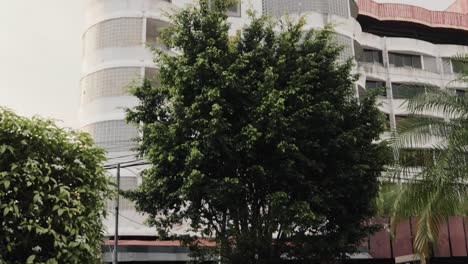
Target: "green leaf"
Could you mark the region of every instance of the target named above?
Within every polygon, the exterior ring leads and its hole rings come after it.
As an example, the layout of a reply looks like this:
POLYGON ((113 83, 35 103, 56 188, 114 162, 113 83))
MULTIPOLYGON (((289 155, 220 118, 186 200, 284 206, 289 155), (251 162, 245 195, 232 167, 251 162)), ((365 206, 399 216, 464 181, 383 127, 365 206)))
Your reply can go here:
POLYGON ((60 208, 62 209, 58 209, 58 216, 60 216, 64 213, 64 209, 60 208))
POLYGON ((0 145, 0 155, 1 155, 6 151, 7 147, 6 145, 0 145))
POLYGON ((5 207, 3 211, 3 215, 4 217, 11 211, 10 207, 6 206, 8 207, 5 207))
POLYGON ((6 190, 7 189, 10 187, 10 181, 9 180, 5 180, 4 179, 3 184, 6 190))
POLYGON ((26 261, 27 264, 33 264, 34 262, 35 257, 36 259, 36 255, 32 255, 28 257, 26 261))
POLYGON ((40 193, 36 193, 33 198, 33 201, 34 203, 40 200, 41 196, 40 193))

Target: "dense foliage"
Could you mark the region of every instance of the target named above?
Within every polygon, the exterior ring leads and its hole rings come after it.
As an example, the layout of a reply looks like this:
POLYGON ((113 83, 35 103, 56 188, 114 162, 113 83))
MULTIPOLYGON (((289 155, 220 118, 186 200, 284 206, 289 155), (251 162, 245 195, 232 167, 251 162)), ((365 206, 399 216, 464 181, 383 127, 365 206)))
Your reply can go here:
MULTIPOLYGON (((423 261, 430 256, 431 244, 437 242, 440 226, 451 216, 466 215, 468 211, 467 203, 468 193, 468 163, 467 156, 468 134, 468 97, 462 94, 457 96, 449 86, 462 87, 468 83, 468 56, 459 56, 452 59, 453 65, 457 65, 458 77, 448 84, 447 89, 436 88, 430 85, 425 86, 426 92, 408 99, 406 103, 409 117, 400 123, 391 140, 396 156, 396 162, 390 171, 393 175, 393 181, 401 184, 388 185, 383 191, 382 196, 388 195, 386 205, 390 204, 393 225, 395 228, 398 222, 409 217, 417 217, 417 224, 414 245, 415 250, 421 254, 423 261)), ((412 90, 411 85, 407 89, 412 90)))
POLYGON ((304 22, 271 22, 266 18, 252 18, 251 23, 234 38, 229 38, 224 1, 214 1, 211 11, 206 0, 201 0, 198 8, 185 9, 173 17, 173 27, 164 36, 165 43, 181 53, 176 57, 156 51, 156 61, 160 69, 159 75, 160 85, 146 81, 132 92, 140 101, 139 105, 128 111, 128 119, 140 128, 142 135, 139 150, 153 166, 145 171, 143 185, 129 196, 136 201, 139 209, 150 215, 150 222, 164 234, 180 223, 190 223, 191 238, 215 238, 222 263, 278 263, 282 257, 324 262, 354 251, 356 243, 368 235, 368 228, 360 224, 373 215, 378 176, 382 170, 384 160, 381 146, 373 143, 383 130, 383 122, 371 96, 358 102, 355 97, 355 76, 351 74, 352 60, 339 60, 341 48, 333 42, 334 33, 331 29, 303 31, 304 22))
POLYGON ((21 117, 6 109, 0 107, 0 263, 95 263, 100 254, 100 244, 102 240, 102 227, 101 219, 104 214, 105 205, 104 198, 108 193, 108 180, 101 165, 104 159, 103 149, 96 148, 88 135, 74 131, 70 131, 57 127, 53 121, 36 118, 29 119, 21 117))

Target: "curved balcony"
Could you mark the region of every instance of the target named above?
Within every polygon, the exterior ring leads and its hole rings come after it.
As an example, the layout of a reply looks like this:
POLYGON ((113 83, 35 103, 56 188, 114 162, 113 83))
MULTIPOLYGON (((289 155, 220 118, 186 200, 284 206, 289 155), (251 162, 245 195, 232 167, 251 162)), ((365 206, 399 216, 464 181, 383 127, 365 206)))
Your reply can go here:
POLYGON ((106 20, 125 17, 133 17, 137 18, 148 17, 156 18, 168 21, 167 13, 172 13, 178 10, 180 8, 166 0, 96 0, 92 0, 88 3, 85 15, 86 30, 96 24, 106 20))
POLYGON ((359 14, 372 17, 379 20, 411 22, 425 25, 430 27, 449 28, 459 29, 468 31, 468 14, 464 14, 444 11, 433 11, 420 7, 403 4, 389 3, 378 3, 371 0, 356 0, 359 8, 359 14))
POLYGON ((269 0, 267 1, 263 1, 263 14, 270 16, 282 16, 292 14, 302 14, 308 12, 315 12, 327 14, 331 14, 347 18, 350 16, 350 4, 349 0, 269 0))

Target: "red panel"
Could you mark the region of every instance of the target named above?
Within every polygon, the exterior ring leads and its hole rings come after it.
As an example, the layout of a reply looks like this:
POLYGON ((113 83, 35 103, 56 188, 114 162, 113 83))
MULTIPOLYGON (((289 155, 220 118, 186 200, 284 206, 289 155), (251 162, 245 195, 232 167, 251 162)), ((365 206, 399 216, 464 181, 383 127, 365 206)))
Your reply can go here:
POLYGON ((450 233, 450 237, 452 248, 453 257, 454 256, 467 256, 465 237, 463 223, 463 218, 461 217, 450 217, 449 219, 450 233))
POLYGON ((446 11, 452 12, 461 13, 467 14, 468 12, 468 0, 456 0, 446 11))
POLYGON ((431 27, 454 28, 465 30, 468 30, 468 14, 440 11, 433 11, 420 7, 403 4, 387 3, 377 3, 372 0, 357 0, 360 14, 370 16, 380 20, 388 20, 412 22, 426 25, 431 27))
POLYGON ((437 244, 434 249, 434 253, 436 257, 450 257, 450 249, 448 235, 448 228, 447 223, 443 223, 440 227, 438 240, 437 244))
POLYGON ((391 244, 388 222, 388 220, 384 218, 377 218, 373 220, 375 224, 380 224, 385 227, 379 231, 373 234, 370 239, 370 249, 369 254, 374 258, 391 258, 391 244))
POLYGON ((403 256, 412 254, 412 244, 410 232, 410 227, 409 220, 405 220, 400 223, 397 228, 395 241, 394 250, 394 255, 397 256, 403 256))

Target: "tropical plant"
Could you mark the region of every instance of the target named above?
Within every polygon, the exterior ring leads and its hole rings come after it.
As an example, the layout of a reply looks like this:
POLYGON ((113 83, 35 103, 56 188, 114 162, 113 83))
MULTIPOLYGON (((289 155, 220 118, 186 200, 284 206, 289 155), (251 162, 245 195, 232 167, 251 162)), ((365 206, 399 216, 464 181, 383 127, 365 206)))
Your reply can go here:
POLYGON ((129 196, 136 201, 139 210, 148 213, 150 224, 160 229, 162 236, 169 234, 172 228, 183 223, 189 223, 187 233, 197 246, 200 238, 216 240, 216 253, 222 263, 278 263, 285 257, 310 263, 326 263, 354 252, 359 241, 368 235, 369 229, 363 223, 374 214, 377 179, 381 174, 385 160, 382 145, 374 144, 383 130, 383 118, 375 105, 374 97, 365 97, 359 103, 355 97, 355 77, 351 72, 353 65, 352 60, 340 60, 342 48, 333 42, 334 32, 330 27, 304 32, 304 19, 297 22, 273 22, 263 17, 252 17, 250 24, 235 37, 230 39, 224 0, 213 0, 211 11, 206 0, 201 0, 198 8, 184 9, 173 17, 173 27, 162 37, 165 44, 181 53, 175 57, 157 51, 156 60, 159 69, 160 85, 146 81, 132 92, 141 102, 128 112, 128 119, 142 131, 139 150, 153 166, 143 173, 143 184, 129 196))
POLYGON ((96 147, 88 134, 57 127, 53 121, 35 117, 31 119, 19 116, 7 109, 0 107, 0 263, 95 263, 100 254, 103 231, 102 218, 105 213, 105 197, 110 193, 108 187, 109 182, 101 165, 104 160, 104 151, 96 147))
MULTIPOLYGON (((392 220, 393 229, 402 220, 411 217, 417 217, 417 225, 414 240, 414 248, 421 256, 424 262, 430 257, 431 244, 437 241, 440 227, 449 216, 466 215, 468 174, 468 96, 455 94, 454 89, 441 89, 428 85, 426 88, 426 92, 409 98, 406 103, 407 109, 411 115, 399 124, 397 129, 391 140, 394 149, 396 163, 391 171, 394 182, 399 182, 394 187, 401 189, 393 201, 392 220)), ((462 85, 466 86, 468 79, 468 56, 457 56, 451 60, 460 67, 459 77, 446 86, 462 85)), ((384 191, 395 191, 387 186, 384 191)))

